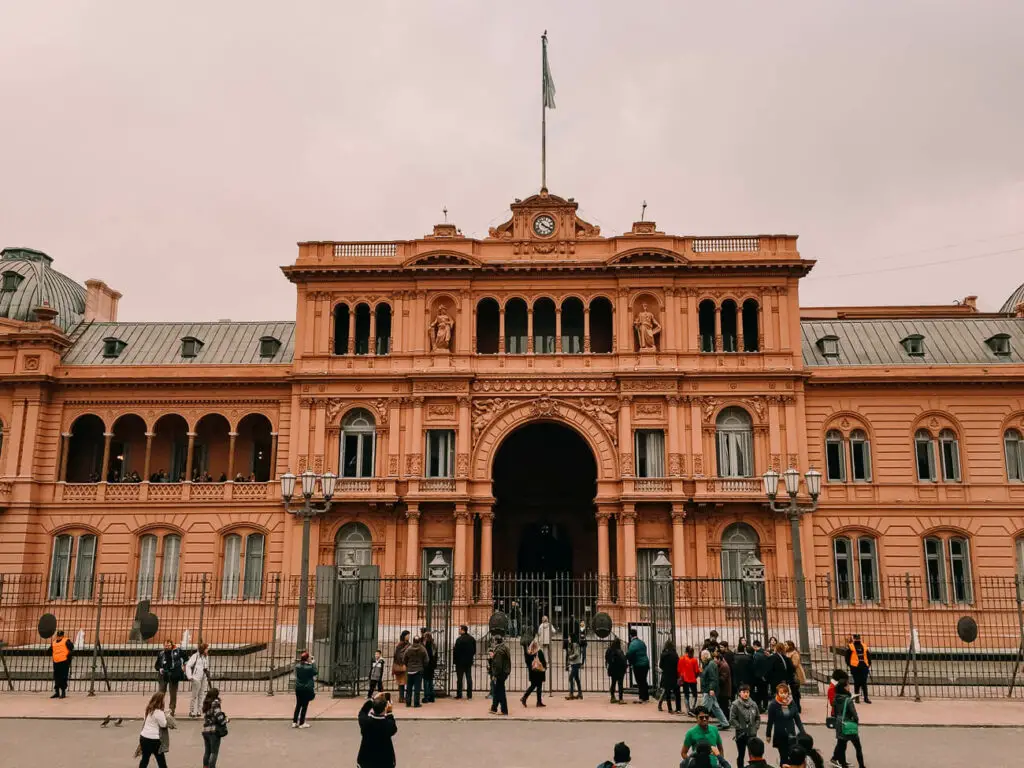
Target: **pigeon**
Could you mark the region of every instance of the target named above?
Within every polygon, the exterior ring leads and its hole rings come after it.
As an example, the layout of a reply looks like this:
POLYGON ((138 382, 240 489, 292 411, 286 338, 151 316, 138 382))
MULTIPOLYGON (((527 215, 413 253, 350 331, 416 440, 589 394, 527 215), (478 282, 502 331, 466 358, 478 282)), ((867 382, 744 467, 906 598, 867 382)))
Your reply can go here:
POLYGON ((118 718, 115 722, 115 727, 121 727, 123 724, 123 720, 122 718, 118 718))
POLYGON ((104 719, 101 724, 101 727, 106 728, 111 721, 111 716, 107 715, 104 719))

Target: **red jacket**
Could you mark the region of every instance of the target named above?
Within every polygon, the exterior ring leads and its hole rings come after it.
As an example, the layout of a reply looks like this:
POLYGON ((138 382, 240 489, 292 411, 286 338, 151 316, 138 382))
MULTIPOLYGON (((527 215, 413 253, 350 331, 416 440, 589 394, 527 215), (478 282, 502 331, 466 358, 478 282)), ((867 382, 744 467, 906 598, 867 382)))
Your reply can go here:
POLYGON ((684 655, 680 659, 678 665, 678 675, 683 682, 695 684, 700 670, 699 662, 696 658, 684 655))

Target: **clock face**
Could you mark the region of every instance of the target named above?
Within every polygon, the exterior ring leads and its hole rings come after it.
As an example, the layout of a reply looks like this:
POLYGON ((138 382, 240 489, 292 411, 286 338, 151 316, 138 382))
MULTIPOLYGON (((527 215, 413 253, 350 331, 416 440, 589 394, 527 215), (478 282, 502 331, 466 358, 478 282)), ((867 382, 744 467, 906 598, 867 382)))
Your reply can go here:
POLYGON ((533 224, 533 229, 536 234, 541 237, 547 237, 552 235, 555 230, 555 221, 551 215, 543 214, 534 219, 533 224))

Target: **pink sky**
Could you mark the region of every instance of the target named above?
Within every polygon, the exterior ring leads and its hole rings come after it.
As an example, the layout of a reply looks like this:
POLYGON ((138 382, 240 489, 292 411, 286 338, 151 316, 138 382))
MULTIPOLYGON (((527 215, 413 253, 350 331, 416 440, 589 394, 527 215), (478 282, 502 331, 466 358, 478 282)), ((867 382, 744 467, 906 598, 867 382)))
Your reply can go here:
POLYGON ((1024 3, 911 1, 582 3, 384 2, 95 2, 6 2, 0 16, 0 245, 36 247, 55 257, 55 267, 80 281, 97 276, 123 292, 121 319, 274 319, 294 317, 294 292, 277 267, 295 259, 295 241, 311 239, 404 239, 424 235, 448 207, 450 218, 472 237, 507 217, 508 203, 539 188, 540 32, 547 28, 558 106, 548 119, 548 187, 581 202, 581 213, 611 235, 629 228, 645 198, 660 229, 677 234, 797 233, 803 255, 819 263, 802 287, 802 304, 946 303, 976 293, 983 309, 996 309, 1024 276, 1024 3))

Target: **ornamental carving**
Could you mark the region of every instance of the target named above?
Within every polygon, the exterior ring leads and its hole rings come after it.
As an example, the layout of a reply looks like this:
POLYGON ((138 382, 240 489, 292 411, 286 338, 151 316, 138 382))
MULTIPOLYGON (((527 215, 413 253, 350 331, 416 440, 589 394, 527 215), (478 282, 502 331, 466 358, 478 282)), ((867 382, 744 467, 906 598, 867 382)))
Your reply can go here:
POLYGON ((499 379, 493 380, 474 381, 471 388, 475 392, 487 392, 502 393, 525 392, 600 392, 616 391, 614 381, 607 379, 499 379))
POLYGON ((758 397, 746 398, 741 401, 750 407, 755 413, 758 421, 764 421, 766 413, 766 404, 764 396, 756 396, 758 397))
POLYGON ((770 459, 770 469, 776 472, 781 472, 781 458, 779 454, 771 454, 770 459))
POLYGON ((632 453, 620 453, 619 457, 620 469, 620 474, 624 477, 628 477, 632 476, 633 472, 634 457, 632 453))
POLYGON ((432 351, 450 352, 454 328, 454 322, 448 314, 446 305, 442 303, 439 307, 433 321, 428 328, 428 334, 430 341, 432 351))
POLYGON ((617 415, 619 408, 618 402, 614 400, 598 398, 582 398, 579 403, 579 408, 596 420, 607 433, 611 440, 613 445, 617 445, 617 415))
POLYGON ((719 398, 711 396, 706 396, 698 399, 702 410, 702 418, 705 423, 712 423, 714 414, 721 402, 719 398))
POLYGON ((663 417, 663 407, 661 403, 640 403, 636 405, 635 410, 638 416, 646 416, 663 417))
POLYGON ((456 457, 456 476, 462 478, 467 477, 469 473, 469 454, 465 453, 459 453, 456 457))
POLYGON ((701 455, 695 455, 693 460, 694 472, 694 476, 703 476, 703 460, 701 455))
POLYGON ((789 467, 796 467, 798 464, 798 458, 797 454, 789 454, 789 467))
POLYGON ((454 417, 456 412, 454 404, 448 403, 432 403, 427 405, 427 414, 428 418, 445 418, 454 417))
POLYGON ((553 415, 557 412, 557 401, 553 400, 547 395, 544 395, 539 398, 530 404, 530 412, 533 417, 549 417, 553 415))
POLYGON ((464 387, 463 383, 457 381, 439 380, 427 380, 425 381, 416 381, 414 384, 414 390, 424 392, 457 392, 462 391, 464 387))
POLYGON ((327 400, 326 415, 327 422, 334 422, 344 405, 344 400, 341 398, 331 398, 327 400))
POLYGON ((382 398, 373 401, 373 405, 378 414, 378 420, 381 425, 387 425, 389 420, 389 400, 382 398))
POLYGON ((481 432, 495 419, 498 414, 509 406, 512 402, 504 398, 485 398, 473 400, 472 431, 474 443, 476 442, 481 432))
POLYGON ((675 477, 680 476, 682 473, 681 463, 682 459, 681 454, 673 453, 669 454, 668 471, 669 475, 675 477))
POLYGON ((661 381, 654 379, 628 379, 621 382, 621 389, 624 391, 652 391, 666 389, 674 390, 675 386, 674 382, 668 381, 661 381))
POLYGON ((422 467, 422 456, 419 454, 409 454, 406 458, 406 475, 412 477, 418 477, 421 475, 422 467))
POLYGON ((398 475, 399 467, 399 456, 396 454, 389 454, 388 459, 388 475, 393 477, 398 475))

